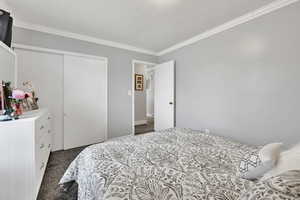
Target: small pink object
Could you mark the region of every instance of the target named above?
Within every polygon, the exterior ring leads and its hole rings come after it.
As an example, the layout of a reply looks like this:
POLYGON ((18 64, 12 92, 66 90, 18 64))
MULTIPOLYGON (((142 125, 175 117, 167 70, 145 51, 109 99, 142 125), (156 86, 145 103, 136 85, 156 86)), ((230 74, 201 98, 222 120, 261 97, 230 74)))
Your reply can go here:
POLYGON ((12 98, 19 100, 21 100, 25 98, 25 92, 21 90, 13 90, 12 94, 12 98))

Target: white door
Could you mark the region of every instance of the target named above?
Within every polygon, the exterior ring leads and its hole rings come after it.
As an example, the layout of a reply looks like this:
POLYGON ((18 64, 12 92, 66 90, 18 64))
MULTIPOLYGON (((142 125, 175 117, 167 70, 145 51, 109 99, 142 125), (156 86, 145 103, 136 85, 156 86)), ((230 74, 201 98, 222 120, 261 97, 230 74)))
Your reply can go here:
POLYGON ((65 56, 64 59, 64 149, 68 149, 81 146, 102 142, 106 139, 107 125, 107 65, 106 61, 81 57, 69 56, 65 56))
POLYGON ((175 86, 174 82, 175 76, 175 70, 174 61, 170 61, 165 63, 157 65, 155 68, 154 89, 155 92, 154 97, 154 127, 156 131, 169 128, 173 128, 175 125, 174 111, 175 109, 175 99, 174 94, 175 86))
POLYGON ((32 83, 37 96, 39 98, 38 103, 41 108, 45 107, 48 108, 53 118, 52 123, 52 151, 63 149, 63 59, 63 55, 56 54, 50 53, 19 49, 15 49, 18 58, 17 67, 17 87, 24 90, 23 83, 29 81, 32 83))

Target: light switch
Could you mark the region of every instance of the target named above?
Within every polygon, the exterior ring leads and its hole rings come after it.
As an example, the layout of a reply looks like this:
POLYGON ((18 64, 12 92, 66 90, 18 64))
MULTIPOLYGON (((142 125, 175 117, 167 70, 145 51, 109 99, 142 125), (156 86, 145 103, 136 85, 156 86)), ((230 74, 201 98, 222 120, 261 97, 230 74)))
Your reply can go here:
POLYGON ((132 94, 131 90, 128 90, 128 96, 132 96, 132 94))

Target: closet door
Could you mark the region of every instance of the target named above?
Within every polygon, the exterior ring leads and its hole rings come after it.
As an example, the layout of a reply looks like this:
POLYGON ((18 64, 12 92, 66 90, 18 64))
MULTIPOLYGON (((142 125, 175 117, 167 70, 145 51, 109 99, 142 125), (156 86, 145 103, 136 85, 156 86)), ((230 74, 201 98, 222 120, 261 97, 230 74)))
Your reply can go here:
POLYGON ((65 55, 64 58, 64 149, 68 149, 81 146, 97 143, 104 141, 106 137, 107 127, 107 65, 104 60, 92 59, 83 57, 69 56, 65 55))
POLYGON ((19 49, 15 49, 16 54, 18 59, 17 66, 17 87, 23 89, 23 82, 31 81, 36 92, 37 97, 39 98, 38 103, 41 108, 44 107, 48 108, 52 116, 52 151, 59 150, 63 148, 63 55, 56 54, 50 53, 19 49))

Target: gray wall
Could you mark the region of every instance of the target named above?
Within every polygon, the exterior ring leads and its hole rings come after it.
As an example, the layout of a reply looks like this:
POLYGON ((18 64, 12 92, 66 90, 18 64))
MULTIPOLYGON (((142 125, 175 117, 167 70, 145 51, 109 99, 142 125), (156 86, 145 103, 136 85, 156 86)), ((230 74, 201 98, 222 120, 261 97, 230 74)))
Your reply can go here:
POLYGON ((171 60, 176 60, 176 94, 177 102, 176 112, 177 127, 202 128, 210 128, 215 134, 227 136, 243 142, 254 144, 261 144, 274 141, 282 141, 287 144, 294 144, 300 140, 300 56, 300 2, 274 12, 199 42, 163 56, 159 58, 160 62, 171 60))
MULTIPOLYGON (((213 133, 226 136, 244 142, 254 144, 261 144, 273 141, 282 141, 289 145, 300 141, 299 115, 300 111, 299 103, 300 99, 299 89, 300 81, 299 75, 300 71, 300 3, 296 3, 288 7, 279 10, 189 46, 163 56, 159 58, 160 62, 171 60, 176 60, 176 118, 177 126, 197 129, 204 128, 210 128, 213 133)), ((131 59, 138 59, 156 63, 156 57, 71 39, 18 28, 14 28, 14 42, 31 45, 108 57, 109 65, 109 137, 113 137, 123 135, 131 131, 131 97, 127 95, 127 91, 131 89, 131 59)))
POLYGON ((106 57, 108 58, 108 134, 109 138, 126 135, 132 132, 132 111, 131 96, 128 96, 128 90, 131 90, 132 84, 131 80, 132 66, 131 61, 135 59, 151 62, 157 62, 157 57, 120 49, 95 44, 63 37, 19 28, 14 28, 13 33, 13 41, 17 43, 41 47, 88 54, 106 57))

